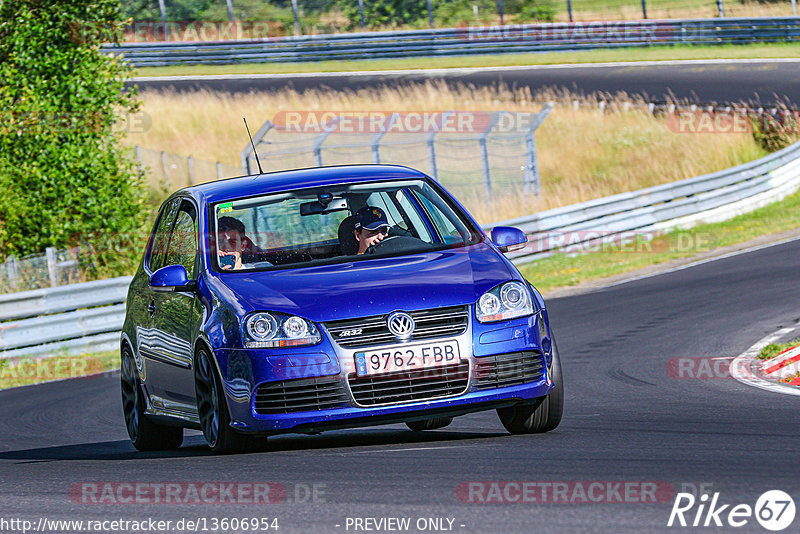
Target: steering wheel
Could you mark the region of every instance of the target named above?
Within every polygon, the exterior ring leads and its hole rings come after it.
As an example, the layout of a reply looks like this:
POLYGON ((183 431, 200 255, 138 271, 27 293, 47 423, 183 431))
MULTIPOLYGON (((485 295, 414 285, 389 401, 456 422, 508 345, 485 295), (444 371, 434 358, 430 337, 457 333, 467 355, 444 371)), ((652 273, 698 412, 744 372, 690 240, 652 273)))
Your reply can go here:
POLYGON ((414 250, 419 251, 429 248, 429 245, 420 239, 410 236, 389 236, 378 243, 369 247, 366 251, 367 254, 389 254, 401 252, 405 252, 414 250))

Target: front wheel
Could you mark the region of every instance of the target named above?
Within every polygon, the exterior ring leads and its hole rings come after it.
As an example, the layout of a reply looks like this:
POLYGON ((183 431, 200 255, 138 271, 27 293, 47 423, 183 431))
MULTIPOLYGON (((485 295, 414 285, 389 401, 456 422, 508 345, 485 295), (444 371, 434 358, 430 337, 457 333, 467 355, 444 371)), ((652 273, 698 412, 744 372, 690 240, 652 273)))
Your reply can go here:
POLYGON ((549 432, 557 427, 561 421, 563 410, 564 390, 560 358, 555 340, 553 340, 553 352, 550 370, 553 387, 548 395, 536 399, 530 404, 519 405, 496 410, 504 427, 512 434, 528 434, 549 432))
POLYGON ((195 367, 195 384, 198 413, 203 434, 212 452, 219 454, 252 450, 256 444, 254 439, 234 431, 230 425, 231 421, 221 380, 210 354, 206 349, 201 349, 197 355, 195 367))
POLYGON ((123 413, 127 430, 132 443, 137 450, 142 451, 167 450, 180 448, 183 440, 183 429, 179 427, 160 425, 151 421, 145 414, 146 405, 144 395, 134 359, 130 348, 126 346, 122 349, 121 360, 121 386, 123 413))

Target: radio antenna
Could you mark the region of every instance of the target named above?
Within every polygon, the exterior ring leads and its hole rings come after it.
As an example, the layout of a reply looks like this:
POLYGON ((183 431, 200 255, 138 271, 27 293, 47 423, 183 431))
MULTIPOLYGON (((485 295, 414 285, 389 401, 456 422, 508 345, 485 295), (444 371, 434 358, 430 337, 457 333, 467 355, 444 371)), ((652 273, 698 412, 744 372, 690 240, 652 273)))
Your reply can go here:
POLYGON ((259 174, 263 174, 263 172, 259 159, 253 140, 253 139, 248 126, 245 118, 243 116, 243 120, 247 130, 248 135, 250 139, 252 148, 253 148, 253 152, 257 163, 259 171, 259 174))

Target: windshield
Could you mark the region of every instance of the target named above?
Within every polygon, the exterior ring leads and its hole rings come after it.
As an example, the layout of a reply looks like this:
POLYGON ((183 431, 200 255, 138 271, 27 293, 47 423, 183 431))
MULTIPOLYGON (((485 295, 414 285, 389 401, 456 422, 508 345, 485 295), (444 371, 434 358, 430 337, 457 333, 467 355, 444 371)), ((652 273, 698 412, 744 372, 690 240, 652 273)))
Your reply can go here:
POLYGON ((372 257, 411 254, 437 249, 459 247, 479 242, 481 238, 479 230, 424 179, 362 184, 341 185, 245 198, 216 204, 212 208, 214 229, 211 251, 217 270, 228 271, 281 268, 366 259, 372 257))

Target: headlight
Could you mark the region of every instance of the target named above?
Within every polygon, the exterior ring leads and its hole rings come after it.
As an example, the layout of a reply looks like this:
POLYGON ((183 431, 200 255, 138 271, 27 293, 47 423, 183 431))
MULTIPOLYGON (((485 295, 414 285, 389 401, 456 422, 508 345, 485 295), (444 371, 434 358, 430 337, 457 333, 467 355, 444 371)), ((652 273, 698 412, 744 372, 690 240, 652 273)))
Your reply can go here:
POLYGON ((534 310, 530 293, 527 287, 518 281, 510 281, 496 287, 482 295, 476 306, 476 315, 479 322, 485 323, 511 319, 532 314, 534 310))
POLYGON ((259 312, 248 316, 245 322, 245 336, 244 343, 246 348, 273 348, 293 346, 313 345, 321 341, 321 336, 314 324, 300 317, 274 313, 259 312))

